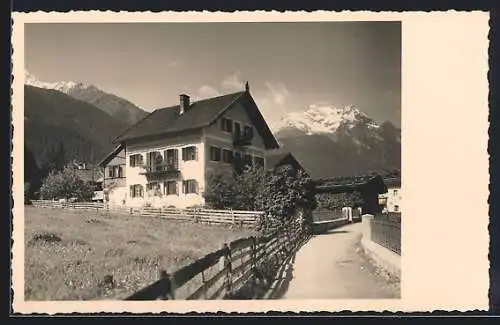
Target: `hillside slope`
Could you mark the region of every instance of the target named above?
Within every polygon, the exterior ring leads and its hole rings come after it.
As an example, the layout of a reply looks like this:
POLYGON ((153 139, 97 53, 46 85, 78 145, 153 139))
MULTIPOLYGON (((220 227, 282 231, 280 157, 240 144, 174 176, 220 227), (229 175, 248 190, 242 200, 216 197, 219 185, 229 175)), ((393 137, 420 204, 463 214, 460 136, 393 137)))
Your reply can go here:
POLYGON ((92 105, 75 99, 59 91, 34 87, 25 85, 25 95, 24 119, 25 125, 25 144, 35 157, 39 166, 44 166, 55 157, 51 157, 58 148, 63 148, 67 159, 75 159, 90 162, 96 162, 103 158, 113 147, 111 141, 121 130, 124 126, 106 113, 92 105))
POLYGON ((51 83, 42 81, 32 74, 25 72, 25 84, 39 88, 58 90, 74 98, 88 103, 98 108, 112 117, 124 125, 132 125, 148 114, 148 113, 143 110, 131 102, 125 99, 110 93, 104 91, 93 85, 87 85, 80 82, 68 81, 62 81, 51 83))

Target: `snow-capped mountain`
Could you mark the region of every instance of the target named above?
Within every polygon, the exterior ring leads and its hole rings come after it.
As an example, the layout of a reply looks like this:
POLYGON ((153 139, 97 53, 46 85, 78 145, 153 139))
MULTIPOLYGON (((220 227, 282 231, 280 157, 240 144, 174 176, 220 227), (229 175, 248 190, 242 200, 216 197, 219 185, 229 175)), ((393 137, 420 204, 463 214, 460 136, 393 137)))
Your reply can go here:
POLYGON ((367 127, 375 129, 379 127, 375 122, 357 108, 353 106, 347 106, 340 108, 329 106, 310 105, 308 109, 303 112, 297 112, 289 113, 282 117, 276 128, 278 132, 284 129, 296 129, 308 135, 315 134, 330 133, 330 134, 334 133, 342 126, 347 126, 348 128, 352 128, 360 123, 364 123, 367 127))
POLYGON ((107 113, 124 125, 130 125, 135 123, 147 114, 146 112, 129 101, 110 93, 104 91, 93 85, 88 85, 81 82, 69 81, 48 82, 42 81, 32 74, 26 71, 25 72, 25 84, 35 87, 56 90, 64 93, 74 98, 91 104, 107 113))
POLYGON ((275 127, 275 134, 282 146, 283 150, 291 151, 301 163, 314 177, 326 177, 342 175, 351 175, 388 169, 400 169, 401 155, 401 131, 389 122, 378 124, 359 109, 353 106, 340 107, 312 105, 302 112, 287 113, 275 127))
POLYGON ((83 88, 87 87, 81 83, 71 81, 62 81, 51 83, 42 81, 32 74, 26 71, 25 72, 25 84, 28 85, 40 88, 51 89, 57 90, 68 94, 77 87, 83 88))

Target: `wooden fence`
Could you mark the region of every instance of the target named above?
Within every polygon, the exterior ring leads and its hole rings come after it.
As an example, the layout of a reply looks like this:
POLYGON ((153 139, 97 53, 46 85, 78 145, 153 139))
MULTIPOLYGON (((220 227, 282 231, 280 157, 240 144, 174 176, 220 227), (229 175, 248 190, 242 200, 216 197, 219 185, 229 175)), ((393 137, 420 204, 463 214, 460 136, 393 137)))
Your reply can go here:
POLYGON ((157 217, 166 219, 190 221, 200 223, 226 225, 228 224, 243 227, 253 227, 264 212, 256 211, 228 210, 198 209, 155 208, 151 207, 135 208, 123 206, 111 206, 103 203, 93 202, 64 202, 45 200, 35 200, 31 203, 37 207, 94 210, 103 214, 115 214, 132 215, 146 217, 157 217))
POLYGON ((224 244, 222 248, 195 261, 170 274, 162 270, 157 281, 129 296, 126 300, 161 300, 184 299, 190 300, 199 299, 205 300, 218 299, 257 299, 263 296, 271 284, 278 269, 286 260, 308 237, 302 230, 301 226, 297 224, 291 227, 276 231, 267 235, 238 239, 228 244, 224 244))
POLYGON ((104 203, 94 202, 65 202, 46 200, 32 200, 31 202, 33 206, 37 207, 50 208, 63 208, 70 209, 93 210, 100 210, 98 209, 104 210, 105 206, 104 203))
POLYGON ((371 239, 376 243, 394 252, 399 255, 401 254, 401 225, 400 218, 396 220, 395 216, 382 216, 376 215, 370 222, 371 239))

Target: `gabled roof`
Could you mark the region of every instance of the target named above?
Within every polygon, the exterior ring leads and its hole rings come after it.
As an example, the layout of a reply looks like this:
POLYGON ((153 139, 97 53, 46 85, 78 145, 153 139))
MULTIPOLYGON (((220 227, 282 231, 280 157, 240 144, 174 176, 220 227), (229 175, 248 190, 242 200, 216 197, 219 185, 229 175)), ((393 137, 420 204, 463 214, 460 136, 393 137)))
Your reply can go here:
POLYGON ((236 103, 240 103, 244 107, 252 122, 256 127, 256 131, 260 134, 264 141, 266 148, 278 148, 279 144, 270 130, 248 90, 239 92, 206 99, 190 103, 189 109, 185 109, 184 114, 179 114, 180 110, 180 105, 173 106, 156 110, 151 113, 121 134, 113 141, 122 143, 128 140, 160 135, 164 135, 183 131, 200 129, 208 126, 215 122, 221 115, 236 103))
POLYGON ((361 175, 359 176, 343 176, 334 178, 322 179, 316 180, 316 190, 319 192, 326 192, 337 193, 358 190, 370 185, 374 187, 379 194, 387 192, 387 188, 381 176, 379 175, 361 175))
POLYGON ((385 183, 387 187, 401 187, 401 178, 399 177, 392 177, 388 178, 384 178, 384 183, 385 183))
POLYGON ((115 149, 108 154, 100 163, 99 161, 99 166, 103 167, 109 163, 124 147, 124 144, 119 144, 119 145, 115 147, 115 149))
POLYGON ((266 153, 266 158, 267 168, 271 170, 272 169, 276 168, 278 166, 282 163, 287 162, 292 162, 299 167, 304 170, 304 169, 293 155, 291 152, 271 152, 267 154, 266 153))

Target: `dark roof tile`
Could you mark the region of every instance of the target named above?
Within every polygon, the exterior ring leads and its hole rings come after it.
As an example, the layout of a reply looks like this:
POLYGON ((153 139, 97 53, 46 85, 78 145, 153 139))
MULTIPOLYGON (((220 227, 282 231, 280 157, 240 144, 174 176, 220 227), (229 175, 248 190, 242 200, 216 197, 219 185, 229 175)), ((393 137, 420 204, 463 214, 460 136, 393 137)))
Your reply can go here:
POLYGON ((177 132, 205 127, 209 125, 214 120, 226 109, 246 92, 238 92, 230 94, 193 102, 190 104, 189 108, 185 110, 183 114, 179 114, 180 106, 178 105, 170 107, 158 109, 154 111, 130 128, 116 138, 115 141, 119 142, 131 139, 154 135, 158 135, 177 132))

